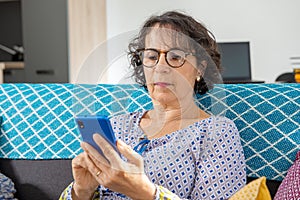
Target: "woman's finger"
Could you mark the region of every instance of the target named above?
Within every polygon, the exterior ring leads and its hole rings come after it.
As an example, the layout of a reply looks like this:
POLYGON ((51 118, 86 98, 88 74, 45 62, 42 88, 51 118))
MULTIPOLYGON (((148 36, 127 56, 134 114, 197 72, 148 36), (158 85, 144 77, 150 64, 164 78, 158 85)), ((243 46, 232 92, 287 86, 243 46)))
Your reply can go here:
POLYGON ((143 158, 128 145, 121 140, 119 139, 117 142, 117 146, 120 153, 126 157, 128 161, 129 162, 137 166, 138 167, 142 167, 143 165, 143 158))
POLYGON ((86 159, 86 161, 88 169, 92 176, 97 180, 99 174, 98 173, 103 171, 97 167, 89 156, 87 154, 86 159))
POLYGON ((85 153, 84 152, 80 154, 73 159, 72 160, 72 168, 87 168, 86 163, 84 161, 84 155, 85 153))
POLYGON ((89 171, 92 175, 96 174, 99 170, 99 169, 93 162, 86 152, 84 152, 81 154, 82 155, 77 157, 72 160, 72 164, 74 168, 83 168, 89 171))
MULTIPOLYGON (((98 153, 97 150, 87 143, 82 143, 81 145, 84 150, 89 156, 89 157, 97 167, 97 168, 101 169, 102 172, 106 172, 109 173, 108 171, 110 170, 111 166, 109 162, 103 156, 98 153), (97 155, 97 157, 94 156, 97 155), (97 152, 93 152, 94 151, 95 151, 97 152)), ((96 175, 98 173, 97 171, 96 175)))
POLYGON ((111 144, 106 141, 100 134, 95 134, 94 133, 93 138, 97 144, 101 149, 105 157, 110 163, 113 166, 119 166, 120 163, 122 163, 122 159, 121 158, 114 148, 113 148, 111 144))
POLYGON ((101 181, 95 178, 94 173, 97 173, 98 170, 89 158, 87 154, 83 152, 72 160, 72 171, 74 179, 76 186, 77 190, 79 188, 93 192, 98 185, 103 181, 101 181))
POLYGON ((97 165, 100 164, 104 166, 109 167, 110 165, 108 161, 93 147, 87 143, 86 142, 82 142, 81 145, 82 148, 89 157, 93 158, 93 160, 97 161, 97 165))

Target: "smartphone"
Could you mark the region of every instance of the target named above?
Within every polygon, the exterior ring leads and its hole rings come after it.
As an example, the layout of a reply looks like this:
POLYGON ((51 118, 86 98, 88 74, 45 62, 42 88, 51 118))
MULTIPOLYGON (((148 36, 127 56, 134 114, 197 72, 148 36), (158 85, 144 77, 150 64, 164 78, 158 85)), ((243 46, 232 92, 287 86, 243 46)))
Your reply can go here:
POLYGON ((118 152, 116 145, 117 140, 111 126, 109 118, 105 116, 77 116, 75 119, 76 122, 83 141, 86 142, 95 148, 98 152, 104 156, 102 151, 101 149, 94 140, 93 137, 94 134, 99 134, 108 141, 113 148, 118 152))

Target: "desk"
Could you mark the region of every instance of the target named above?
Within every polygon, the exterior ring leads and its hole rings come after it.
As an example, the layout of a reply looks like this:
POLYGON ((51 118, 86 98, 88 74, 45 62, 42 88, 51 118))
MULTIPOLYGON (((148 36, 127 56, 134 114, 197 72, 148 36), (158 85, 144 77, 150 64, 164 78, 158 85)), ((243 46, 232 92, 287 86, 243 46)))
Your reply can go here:
POLYGON ((24 69, 24 62, 0 62, 0 84, 3 83, 4 79, 3 74, 3 70, 8 69, 24 69))

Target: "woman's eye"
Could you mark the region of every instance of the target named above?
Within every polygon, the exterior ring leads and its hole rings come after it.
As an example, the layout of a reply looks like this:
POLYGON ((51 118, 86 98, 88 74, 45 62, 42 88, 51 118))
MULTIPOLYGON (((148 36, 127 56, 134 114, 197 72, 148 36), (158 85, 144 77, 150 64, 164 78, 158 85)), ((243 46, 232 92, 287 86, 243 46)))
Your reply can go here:
POLYGON ((145 58, 151 60, 157 60, 158 58, 158 56, 153 54, 149 54, 145 55, 145 58))
POLYGON ((181 60, 182 58, 182 56, 177 54, 172 53, 170 56, 170 59, 173 60, 181 60))

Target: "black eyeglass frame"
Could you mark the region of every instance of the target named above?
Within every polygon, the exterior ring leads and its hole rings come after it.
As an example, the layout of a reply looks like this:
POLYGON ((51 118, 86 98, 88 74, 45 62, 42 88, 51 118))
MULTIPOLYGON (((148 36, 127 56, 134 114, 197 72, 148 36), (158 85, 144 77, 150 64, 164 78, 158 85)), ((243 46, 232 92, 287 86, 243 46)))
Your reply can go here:
POLYGON ((138 49, 137 51, 141 60, 141 61, 143 65, 144 66, 148 68, 152 68, 156 66, 159 61, 159 60, 161 53, 164 53, 165 55, 165 60, 170 67, 174 68, 178 68, 182 67, 185 63, 186 61, 186 57, 189 55, 195 56, 195 54, 190 52, 185 52, 184 50, 177 48, 172 48, 167 51, 160 50, 152 48, 146 48, 142 49, 138 49), (169 63, 167 58, 167 54, 171 51, 173 51, 174 50, 178 50, 183 52, 184 54, 184 60, 182 64, 178 66, 174 66, 169 63), (143 52, 147 50, 151 50, 154 51, 158 53, 158 59, 157 59, 155 64, 152 66, 146 66, 143 62, 143 52))

